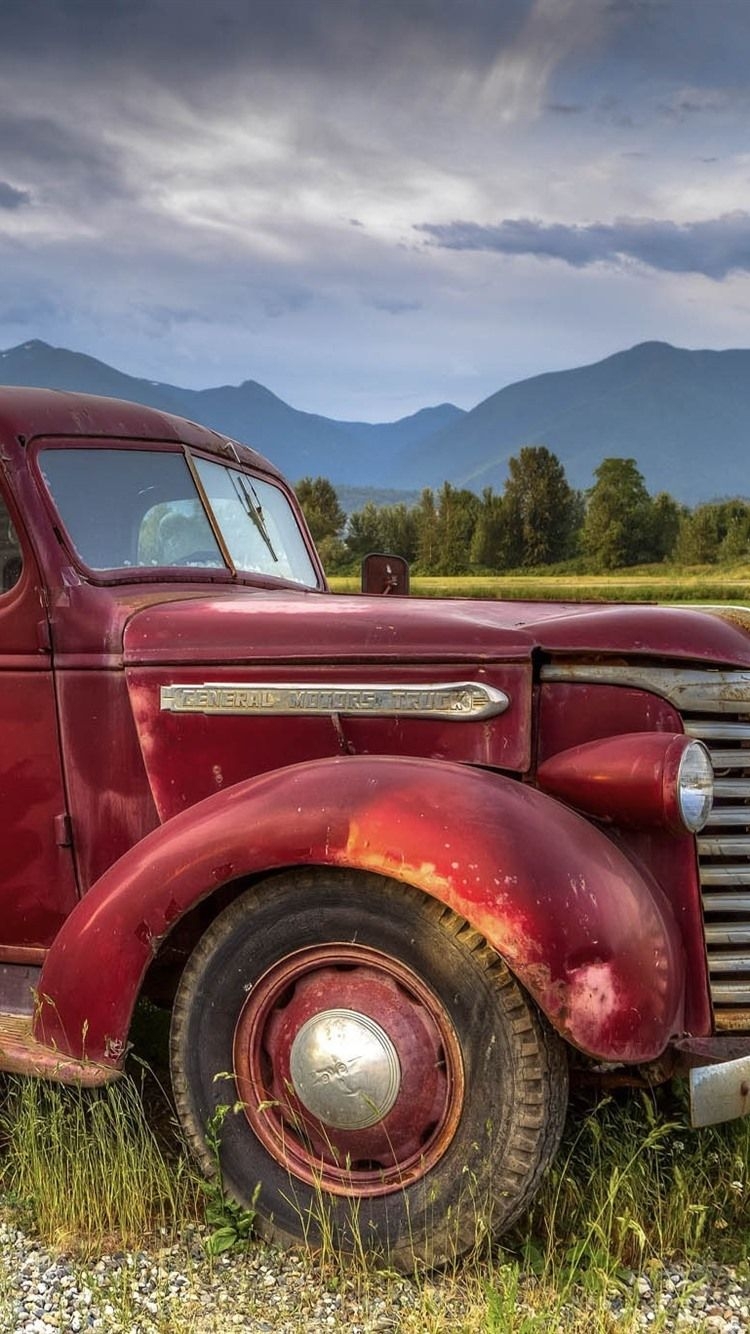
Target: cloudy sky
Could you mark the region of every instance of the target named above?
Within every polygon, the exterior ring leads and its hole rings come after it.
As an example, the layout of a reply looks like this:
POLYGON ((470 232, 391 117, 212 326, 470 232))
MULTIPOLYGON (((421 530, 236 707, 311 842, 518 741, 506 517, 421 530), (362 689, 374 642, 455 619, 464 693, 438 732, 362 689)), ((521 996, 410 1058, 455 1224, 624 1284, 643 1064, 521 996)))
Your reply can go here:
POLYGON ((296 407, 344 418, 387 420, 442 400, 470 407, 512 380, 593 360, 647 338, 689 347, 750 346, 750 3, 746 0, 210 0, 0 0, 0 348, 36 337, 100 357, 133 374, 195 387, 257 379, 296 407))

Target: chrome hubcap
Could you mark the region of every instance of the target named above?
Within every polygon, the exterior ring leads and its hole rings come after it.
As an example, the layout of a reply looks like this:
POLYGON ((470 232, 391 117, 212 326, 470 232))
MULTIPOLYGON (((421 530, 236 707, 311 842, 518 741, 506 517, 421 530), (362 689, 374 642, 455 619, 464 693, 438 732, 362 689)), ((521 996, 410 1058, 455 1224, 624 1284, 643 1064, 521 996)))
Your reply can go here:
POLYGON ((347 1009, 330 1009, 315 1014, 302 1025, 293 1042, 290 1055, 290 1074, 295 1093, 302 1104, 320 1122, 333 1128, 348 1130, 362 1129, 374 1125, 386 1116, 395 1103, 401 1084, 401 1071, 396 1050, 387 1033, 367 1015, 347 1009))

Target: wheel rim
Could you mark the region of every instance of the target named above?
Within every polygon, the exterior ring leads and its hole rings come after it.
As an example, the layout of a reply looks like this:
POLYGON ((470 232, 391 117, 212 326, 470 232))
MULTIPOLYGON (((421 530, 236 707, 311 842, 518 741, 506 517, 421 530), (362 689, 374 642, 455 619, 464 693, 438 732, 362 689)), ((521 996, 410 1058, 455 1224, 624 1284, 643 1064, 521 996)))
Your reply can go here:
POLYGON ((267 971, 248 991, 234 1034, 234 1073, 242 1109, 254 1133, 277 1161, 296 1177, 336 1195, 373 1196, 394 1192, 424 1176, 442 1157, 455 1134, 464 1102, 464 1074, 458 1037, 440 1000, 413 971, 396 959, 368 947, 343 943, 312 947, 290 954, 267 971))

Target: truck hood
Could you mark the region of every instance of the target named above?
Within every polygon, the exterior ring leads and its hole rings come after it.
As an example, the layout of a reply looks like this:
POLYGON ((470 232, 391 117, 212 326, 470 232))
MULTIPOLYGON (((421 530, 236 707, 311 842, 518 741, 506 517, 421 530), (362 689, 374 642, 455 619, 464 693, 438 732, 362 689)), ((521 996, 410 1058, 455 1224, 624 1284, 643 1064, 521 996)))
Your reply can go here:
POLYGON ((511 661, 528 658, 535 648, 551 654, 595 654, 609 657, 640 656, 709 662, 722 666, 750 666, 750 611, 743 608, 690 608, 643 605, 378 598, 269 590, 212 590, 211 594, 157 603, 132 611, 122 633, 125 666, 264 663, 469 662, 511 661))
POLYGON ((299 762, 344 754, 382 754, 440 759, 522 774, 532 763, 532 653, 539 648, 549 654, 666 658, 750 666, 749 640, 743 626, 702 612, 652 607, 394 599, 276 591, 230 590, 132 609, 124 631, 125 675, 140 747, 157 811, 162 821, 216 791, 257 774, 299 762), (474 708, 476 700, 491 699, 492 717, 474 708), (420 715, 441 700, 439 714, 420 715))

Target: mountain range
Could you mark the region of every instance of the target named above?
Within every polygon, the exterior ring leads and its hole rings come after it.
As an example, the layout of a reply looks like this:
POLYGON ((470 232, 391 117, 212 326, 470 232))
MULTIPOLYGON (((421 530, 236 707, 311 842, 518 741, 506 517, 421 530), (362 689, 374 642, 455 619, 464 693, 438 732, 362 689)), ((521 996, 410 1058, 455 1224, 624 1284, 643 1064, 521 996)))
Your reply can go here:
POLYGON ((645 342, 586 366, 535 376, 504 387, 468 412, 445 402, 388 424, 339 421, 295 409, 256 381, 196 390, 130 376, 92 357, 34 340, 0 352, 0 384, 33 385, 107 395, 136 401, 197 420, 248 443, 271 458, 293 481, 304 475, 326 475, 338 486, 414 490, 446 480, 477 490, 489 485, 500 491, 505 480, 508 459, 526 445, 546 444, 561 460, 571 485, 590 487, 597 465, 607 456, 633 457, 652 492, 666 490, 688 504, 718 496, 750 494, 747 466, 750 437, 750 349, 690 351, 661 342, 645 342))

